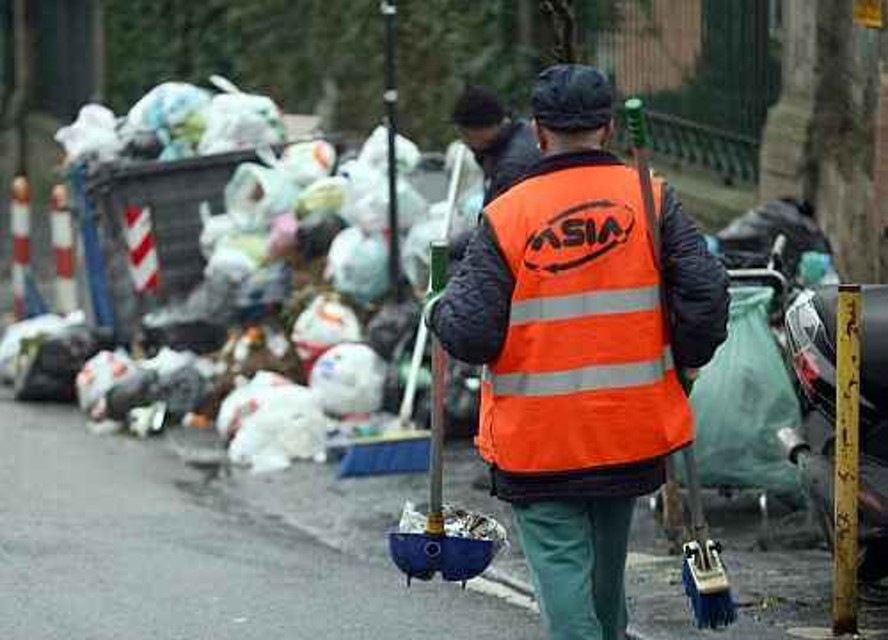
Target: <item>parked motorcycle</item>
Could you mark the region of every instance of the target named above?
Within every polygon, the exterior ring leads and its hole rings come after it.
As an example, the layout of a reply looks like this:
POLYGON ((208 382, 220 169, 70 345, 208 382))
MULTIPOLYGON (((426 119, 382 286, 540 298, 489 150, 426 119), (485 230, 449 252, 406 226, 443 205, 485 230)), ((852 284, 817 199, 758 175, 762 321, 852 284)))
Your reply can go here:
MULTIPOLYGON (((801 483, 810 497, 825 535, 831 545, 834 539, 833 500, 834 429, 836 410, 836 317, 839 288, 832 286, 802 292, 786 313, 786 335, 793 366, 807 401, 824 416, 825 433, 819 437, 810 428, 784 429, 780 436, 790 460, 798 466, 801 483)), ((859 492, 860 544, 859 578, 865 582, 875 582, 888 576, 888 286, 863 286, 863 315, 861 325, 860 412, 860 488, 859 492)))

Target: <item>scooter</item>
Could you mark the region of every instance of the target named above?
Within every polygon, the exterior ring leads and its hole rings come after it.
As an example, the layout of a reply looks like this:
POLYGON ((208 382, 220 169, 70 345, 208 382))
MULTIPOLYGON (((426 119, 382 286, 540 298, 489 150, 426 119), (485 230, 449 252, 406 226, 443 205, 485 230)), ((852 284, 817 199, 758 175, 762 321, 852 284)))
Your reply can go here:
MULTIPOLYGON (((806 399, 822 416, 820 433, 807 424, 796 429, 783 429, 779 435, 790 461, 797 465, 801 482, 812 503, 825 536, 832 546, 834 538, 833 505, 833 471, 836 406, 836 315, 838 296, 838 287, 832 286, 801 292, 786 313, 786 339, 792 365, 806 399)), ((888 286, 863 286, 860 386, 860 488, 859 492, 860 544, 859 578, 864 582, 876 582, 888 576, 888 286)))

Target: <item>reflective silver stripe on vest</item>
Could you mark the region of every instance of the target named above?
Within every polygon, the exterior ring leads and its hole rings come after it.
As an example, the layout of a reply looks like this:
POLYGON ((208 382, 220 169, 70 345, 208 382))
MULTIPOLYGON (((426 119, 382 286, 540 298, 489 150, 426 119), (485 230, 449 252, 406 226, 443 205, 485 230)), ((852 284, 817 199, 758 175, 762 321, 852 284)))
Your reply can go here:
POLYGON ((597 365, 564 371, 544 373, 525 373, 491 374, 489 379, 492 384, 494 394, 531 397, 539 397, 561 395, 592 391, 633 387, 657 383, 663 379, 667 371, 675 368, 671 350, 667 346, 662 357, 654 360, 615 365, 597 365))
POLYGON ((635 288, 597 291, 558 297, 543 297, 512 302, 510 325, 519 325, 531 322, 565 320, 594 315, 627 313, 653 310, 659 307, 659 291, 657 286, 635 288))

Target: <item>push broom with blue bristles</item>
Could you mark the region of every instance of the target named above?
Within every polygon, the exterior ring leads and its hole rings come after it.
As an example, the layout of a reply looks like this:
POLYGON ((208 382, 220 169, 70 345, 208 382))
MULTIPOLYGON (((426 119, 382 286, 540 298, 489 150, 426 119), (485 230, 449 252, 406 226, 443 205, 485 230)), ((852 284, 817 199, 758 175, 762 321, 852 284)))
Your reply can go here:
MULTIPOLYGON (((691 538, 683 544, 682 582, 692 610, 697 628, 715 629, 728 626, 737 619, 736 606, 732 596, 727 573, 721 559, 721 545, 710 538, 703 510, 699 478, 692 445, 685 448, 683 453, 691 510, 691 538)), ((625 102, 625 114, 632 142, 634 156, 639 177, 651 244, 657 267, 661 265, 660 227, 655 213, 650 171, 647 162, 648 137, 645 123, 643 102, 637 98, 631 98, 625 102)), ((682 380, 686 393, 690 393, 690 380, 682 380)), ((666 310, 665 299, 661 290, 662 307, 666 310)))
MULTIPOLYGON (((396 427, 378 436, 370 436, 357 439, 351 444, 340 464, 339 477, 371 476, 392 474, 423 473, 428 471, 431 449, 429 432, 418 428, 412 419, 419 375, 428 340, 428 329, 422 316, 419 323, 410 366, 396 427)), ((447 241, 452 224, 466 150, 465 146, 460 146, 453 167, 448 191, 444 238, 430 247, 430 272, 428 296, 439 294, 446 284, 448 257, 447 241)))

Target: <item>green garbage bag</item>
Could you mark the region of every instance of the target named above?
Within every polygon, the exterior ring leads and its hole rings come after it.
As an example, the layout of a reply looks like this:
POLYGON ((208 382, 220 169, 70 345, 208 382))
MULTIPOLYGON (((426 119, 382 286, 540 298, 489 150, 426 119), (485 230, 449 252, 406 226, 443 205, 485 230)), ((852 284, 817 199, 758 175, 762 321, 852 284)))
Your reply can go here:
POLYGON ((730 315, 727 340, 718 350, 713 359, 700 373, 692 392, 691 401, 696 421, 695 451, 702 485, 710 487, 757 488, 781 492, 794 492, 797 488, 796 474, 792 465, 785 459, 776 434, 782 427, 797 427, 801 421, 800 405, 781 352, 768 326, 768 309, 773 297, 773 290, 766 287, 738 287, 731 289, 730 315))

